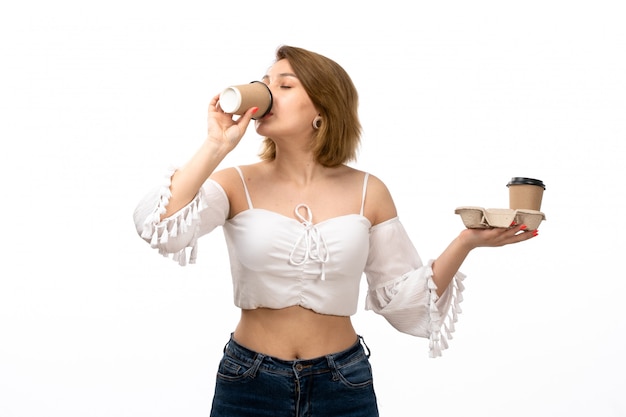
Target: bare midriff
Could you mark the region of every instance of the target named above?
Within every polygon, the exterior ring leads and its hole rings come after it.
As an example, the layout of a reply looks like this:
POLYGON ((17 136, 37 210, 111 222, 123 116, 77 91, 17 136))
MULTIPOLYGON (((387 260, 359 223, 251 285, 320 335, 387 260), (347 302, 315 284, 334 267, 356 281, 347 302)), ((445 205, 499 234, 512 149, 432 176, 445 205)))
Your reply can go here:
POLYGON ((262 308, 251 310, 242 310, 241 319, 234 333, 234 340, 239 344, 251 350, 284 360, 311 359, 342 351, 352 346, 357 340, 357 335, 352 325, 350 317, 319 314, 311 310, 296 306, 280 309, 272 309, 262 308))

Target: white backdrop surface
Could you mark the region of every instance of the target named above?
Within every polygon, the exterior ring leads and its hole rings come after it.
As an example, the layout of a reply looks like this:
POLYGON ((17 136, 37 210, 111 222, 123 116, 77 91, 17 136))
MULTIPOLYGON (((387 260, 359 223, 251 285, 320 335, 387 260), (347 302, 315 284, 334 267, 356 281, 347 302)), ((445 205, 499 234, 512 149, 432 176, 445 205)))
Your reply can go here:
MULTIPOLYGON (((626 400, 624 240, 620 231, 624 198, 624 141, 626 137, 626 29, 619 1, 439 2, 330 2, 300 2, 116 1, 96 3, 62 0, 58 2, 28 1, 6 4, 0 17, 0 136, 3 143, 0 161, 3 172, 0 290, 0 416, 126 417, 207 416, 221 350, 237 320, 221 230, 202 239, 198 264, 182 268, 157 254, 134 233, 132 209, 146 190, 161 181, 165 168, 188 158, 204 138, 208 100, 227 85, 259 79, 272 62, 275 49, 283 43, 308 48, 338 61, 351 75, 360 93, 364 143, 355 166, 379 176, 391 189, 403 221, 424 260, 436 257, 463 226, 453 209, 463 205, 507 207, 506 183, 512 175, 540 178, 547 184, 543 207, 547 217, 536 239, 511 247, 475 250, 461 269, 468 275, 462 315, 450 347, 439 360, 428 359, 427 341, 399 334, 379 317, 361 307, 353 322, 371 349, 381 415, 496 416, 625 416, 626 400)), ((224 166, 254 162, 260 139, 251 128, 239 147, 224 162, 224 166)))

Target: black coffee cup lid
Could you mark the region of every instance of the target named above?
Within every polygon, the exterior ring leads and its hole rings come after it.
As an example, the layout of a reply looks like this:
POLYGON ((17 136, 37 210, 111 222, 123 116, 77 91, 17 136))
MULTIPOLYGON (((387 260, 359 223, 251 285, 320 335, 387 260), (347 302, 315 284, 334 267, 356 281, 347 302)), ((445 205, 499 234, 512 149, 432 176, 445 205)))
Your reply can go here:
POLYGON ((543 187, 544 191, 546 187, 545 187, 544 183, 540 180, 531 178, 523 177, 513 177, 509 182, 507 185, 508 188, 510 185, 531 185, 543 187))

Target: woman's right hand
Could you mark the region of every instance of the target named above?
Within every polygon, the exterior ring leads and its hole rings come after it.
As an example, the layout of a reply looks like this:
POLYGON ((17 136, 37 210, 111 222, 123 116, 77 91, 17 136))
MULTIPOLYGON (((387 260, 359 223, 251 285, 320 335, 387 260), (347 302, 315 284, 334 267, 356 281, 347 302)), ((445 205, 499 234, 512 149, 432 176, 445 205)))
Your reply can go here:
POLYGON ((245 114, 241 115, 237 120, 233 120, 233 115, 223 111, 219 105, 219 93, 211 101, 209 105, 208 118, 208 133, 207 140, 225 147, 229 151, 235 148, 245 133, 253 115, 259 109, 256 107, 247 110, 245 114))

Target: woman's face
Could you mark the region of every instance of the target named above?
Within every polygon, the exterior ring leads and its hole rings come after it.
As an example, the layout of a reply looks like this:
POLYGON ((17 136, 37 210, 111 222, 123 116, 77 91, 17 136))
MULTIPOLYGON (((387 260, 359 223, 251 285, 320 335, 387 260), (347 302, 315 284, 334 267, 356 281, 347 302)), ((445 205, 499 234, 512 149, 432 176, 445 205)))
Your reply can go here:
POLYGON ((269 87, 273 96, 273 103, 270 113, 255 122, 257 134, 275 139, 294 137, 310 137, 314 131, 312 123, 318 113, 307 93, 286 59, 277 61, 262 79, 269 87))

